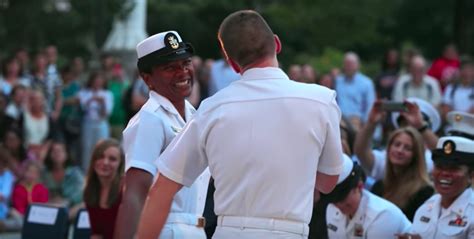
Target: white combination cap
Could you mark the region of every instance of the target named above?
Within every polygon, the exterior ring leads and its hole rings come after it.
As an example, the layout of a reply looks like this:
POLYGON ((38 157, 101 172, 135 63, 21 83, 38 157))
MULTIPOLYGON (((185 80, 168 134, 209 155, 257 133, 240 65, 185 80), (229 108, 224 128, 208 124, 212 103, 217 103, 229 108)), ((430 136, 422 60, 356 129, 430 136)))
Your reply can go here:
POLYGON ((138 60, 138 66, 139 70, 156 65, 165 63, 190 57, 194 54, 194 49, 191 44, 183 42, 183 41, 179 34, 175 31, 166 31, 153 35, 142 41, 137 45, 136 49, 138 60))
MULTIPOLYGON (((431 130, 434 132, 438 131, 441 125, 441 118, 439 113, 435 107, 428 102, 419 98, 413 97, 411 97, 406 99, 406 101, 417 104, 425 120, 427 120, 431 130)), ((392 121, 393 125, 397 128, 399 128, 398 119, 401 113, 397 112, 393 112, 392 115, 392 121)))
POLYGON ((474 115, 464 112, 456 111, 452 111, 447 114, 447 120, 449 124, 447 131, 448 134, 453 135, 465 137, 474 140, 474 115))

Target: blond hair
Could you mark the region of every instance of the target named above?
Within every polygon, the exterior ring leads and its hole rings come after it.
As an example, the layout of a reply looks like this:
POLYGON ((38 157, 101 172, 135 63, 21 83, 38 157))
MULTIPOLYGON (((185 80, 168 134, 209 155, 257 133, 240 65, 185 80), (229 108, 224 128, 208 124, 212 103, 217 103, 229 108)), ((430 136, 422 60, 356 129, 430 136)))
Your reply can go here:
POLYGON ((395 130, 389 138, 387 150, 387 155, 386 160, 387 160, 385 176, 383 180, 384 188, 383 197, 395 204, 400 208, 404 208, 413 195, 417 193, 421 188, 431 184, 427 173, 424 150, 424 146, 422 137, 418 131, 411 127, 406 127, 395 130), (391 163, 389 154, 390 148, 396 137, 402 134, 406 134, 413 140, 413 155, 410 163, 401 170, 391 163))

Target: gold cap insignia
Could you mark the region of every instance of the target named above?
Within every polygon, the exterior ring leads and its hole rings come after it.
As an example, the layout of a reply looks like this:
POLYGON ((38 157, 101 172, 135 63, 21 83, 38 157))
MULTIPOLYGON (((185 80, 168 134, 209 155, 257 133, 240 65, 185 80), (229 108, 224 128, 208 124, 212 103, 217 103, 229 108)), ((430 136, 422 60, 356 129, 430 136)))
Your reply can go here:
POLYGON ((452 141, 448 141, 444 143, 443 149, 445 154, 450 154, 454 151, 454 147, 455 147, 453 142, 452 141))
POLYGON ((170 43, 171 48, 176 49, 180 46, 179 45, 178 41, 174 35, 172 35, 167 38, 169 45, 170 43))
POLYGON ((457 122, 460 122, 463 118, 463 116, 459 114, 457 114, 454 116, 454 120, 457 122))

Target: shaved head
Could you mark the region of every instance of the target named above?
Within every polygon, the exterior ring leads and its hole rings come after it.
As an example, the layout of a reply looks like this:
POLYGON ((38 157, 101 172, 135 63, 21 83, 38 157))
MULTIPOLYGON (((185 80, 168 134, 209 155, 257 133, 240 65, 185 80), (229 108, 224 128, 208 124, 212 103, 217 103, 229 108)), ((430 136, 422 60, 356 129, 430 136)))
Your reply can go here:
POLYGON ((274 39, 274 34, 262 16, 256 12, 251 10, 242 10, 231 14, 226 18, 224 20, 220 26, 218 34, 218 39, 222 50, 227 58, 230 58, 242 67, 244 67, 256 61, 276 54, 276 45, 274 39))

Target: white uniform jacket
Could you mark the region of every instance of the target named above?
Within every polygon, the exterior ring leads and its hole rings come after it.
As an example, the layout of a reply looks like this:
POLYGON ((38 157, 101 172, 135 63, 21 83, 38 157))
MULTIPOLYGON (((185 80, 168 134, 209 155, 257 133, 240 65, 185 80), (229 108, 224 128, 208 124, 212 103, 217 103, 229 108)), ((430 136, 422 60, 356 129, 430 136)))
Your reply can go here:
POLYGON ((284 238, 304 238, 311 218, 314 191, 317 172, 336 176, 342 171, 342 150, 339 131, 340 111, 337 105, 335 92, 320 86, 291 81, 281 69, 271 67, 246 69, 240 80, 234 82, 203 102, 193 118, 160 156, 159 169, 162 174, 174 181, 184 185, 191 185, 208 166, 215 181, 214 205, 215 213, 222 219, 213 238, 279 238, 274 233, 284 233, 284 238), (225 227, 238 230, 235 236, 221 232, 225 227), (248 231, 249 226, 257 227, 260 234, 248 231))
MULTIPOLYGON (((148 100, 136 115, 131 119, 123 133, 123 144, 126 160, 126 171, 130 168, 136 168, 148 172, 156 178, 158 171, 162 171, 156 165, 161 154, 185 125, 185 121, 180 115, 176 109, 169 100, 153 91, 150 91, 150 96, 148 100)), ((167 222, 160 237, 161 239, 168 238, 206 238, 203 229, 196 227, 198 218, 201 217, 204 207, 210 175, 209 170, 205 170, 197 179, 193 184, 183 188, 175 195, 167 222), (196 237, 195 232, 201 235, 196 237)), ((190 103, 185 101, 185 116, 186 122, 190 120, 195 110, 190 103)))
POLYGON ((351 220, 345 215, 333 204, 328 205, 326 217, 328 232, 328 237, 332 239, 341 239, 346 238, 350 239, 361 238, 371 239, 390 238, 394 238, 394 235, 409 232, 411 224, 410 222, 400 209, 392 203, 371 193, 364 189, 359 207, 355 214, 351 220))
POLYGON ((428 199, 416 212, 413 223, 412 230, 412 234, 419 234, 424 239, 459 239, 457 238, 469 239, 474 238, 474 194, 472 188, 467 188, 452 204, 449 208, 442 210, 441 205, 441 195, 437 194, 428 199))

